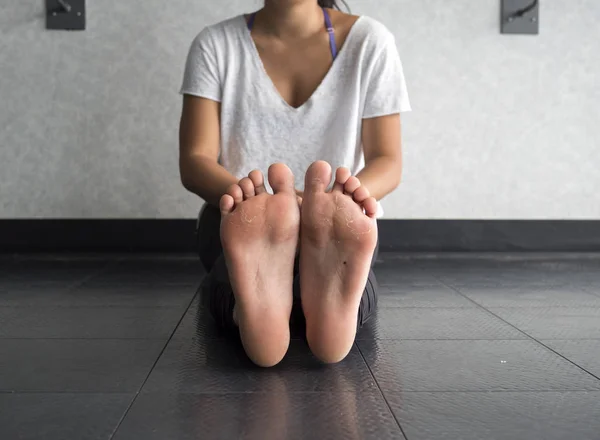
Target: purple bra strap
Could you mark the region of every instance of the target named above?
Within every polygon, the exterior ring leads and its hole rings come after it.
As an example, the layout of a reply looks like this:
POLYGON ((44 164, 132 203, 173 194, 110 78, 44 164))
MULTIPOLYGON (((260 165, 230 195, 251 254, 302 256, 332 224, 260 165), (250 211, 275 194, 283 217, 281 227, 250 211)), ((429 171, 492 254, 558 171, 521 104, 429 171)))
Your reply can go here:
MULTIPOLYGON (((330 46, 333 59, 335 59, 338 53, 335 38, 335 34, 331 19, 329 14, 324 7, 323 10, 327 32, 328 32, 330 41, 330 46)), ((253 27, 257 13, 253 13, 250 17, 247 24, 249 30, 251 31, 253 27)))
POLYGON ((329 14, 325 8, 323 8, 323 10, 327 31, 329 35, 331 51, 334 60, 337 56, 337 47, 335 39, 335 34, 331 19, 329 14))
POLYGON ((257 13, 255 11, 250 17, 247 24, 248 28, 248 30, 252 30, 257 13))

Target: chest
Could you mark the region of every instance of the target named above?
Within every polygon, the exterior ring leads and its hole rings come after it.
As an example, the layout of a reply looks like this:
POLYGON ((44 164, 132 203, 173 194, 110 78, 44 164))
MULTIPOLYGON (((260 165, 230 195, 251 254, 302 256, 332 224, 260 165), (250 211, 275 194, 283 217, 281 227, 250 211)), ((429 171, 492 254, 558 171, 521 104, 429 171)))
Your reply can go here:
POLYGON ((333 59, 329 43, 329 39, 325 36, 319 36, 308 40, 295 43, 276 41, 277 40, 263 41, 259 40, 255 41, 257 55, 267 77, 281 97, 286 102, 292 107, 297 108, 307 102, 323 82, 331 69, 333 64, 333 59))

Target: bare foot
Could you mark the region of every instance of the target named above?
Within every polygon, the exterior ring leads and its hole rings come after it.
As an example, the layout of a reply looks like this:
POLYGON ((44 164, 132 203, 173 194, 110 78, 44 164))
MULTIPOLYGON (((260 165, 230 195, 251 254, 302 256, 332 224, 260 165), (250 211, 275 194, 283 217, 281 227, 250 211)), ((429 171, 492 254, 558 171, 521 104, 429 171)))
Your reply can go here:
POLYGON ((269 167, 269 182, 275 193, 271 195, 266 192, 262 173, 255 171, 235 185, 221 198, 220 207, 222 216, 221 229, 221 238, 236 303, 234 313, 234 318, 239 327, 241 339, 247 354, 257 365, 268 367, 279 363, 287 351, 290 339, 289 322, 293 300, 292 295, 294 262, 299 232, 299 209, 294 187, 294 178, 289 168, 281 163, 269 167))
POLYGON ((368 276, 372 257, 377 243, 376 202, 356 177, 351 177, 349 170, 344 168, 337 169, 335 184, 331 192, 325 192, 331 180, 331 166, 325 162, 320 161, 312 164, 306 175, 304 196, 301 211, 300 279, 302 305, 307 325, 307 339, 312 352, 323 361, 329 363, 341 361, 349 353, 356 335, 358 310, 368 276))

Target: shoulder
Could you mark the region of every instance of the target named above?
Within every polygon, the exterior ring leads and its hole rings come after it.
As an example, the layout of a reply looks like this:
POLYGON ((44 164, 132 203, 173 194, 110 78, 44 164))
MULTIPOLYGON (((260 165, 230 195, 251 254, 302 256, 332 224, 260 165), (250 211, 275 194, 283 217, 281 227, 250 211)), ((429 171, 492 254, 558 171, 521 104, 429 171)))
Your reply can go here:
POLYGON ((226 41, 225 36, 230 35, 244 23, 244 16, 236 16, 220 22, 207 26, 198 33, 192 42, 192 46, 207 49, 215 50, 226 41))
POLYGON ((383 24, 377 20, 367 16, 361 16, 354 25, 355 42, 360 45, 365 52, 365 54, 376 56, 390 46, 395 46, 395 38, 392 32, 383 24))

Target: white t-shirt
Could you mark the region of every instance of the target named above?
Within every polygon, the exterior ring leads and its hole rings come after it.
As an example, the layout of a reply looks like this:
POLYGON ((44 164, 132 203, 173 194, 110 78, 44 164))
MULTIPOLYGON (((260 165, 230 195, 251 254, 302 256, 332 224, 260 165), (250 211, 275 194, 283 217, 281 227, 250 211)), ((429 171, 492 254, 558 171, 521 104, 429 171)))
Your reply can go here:
POLYGON ((187 60, 181 93, 210 99, 221 103, 221 144, 219 164, 240 179, 256 168, 265 173, 271 163, 281 162, 288 164, 295 176, 297 189, 303 189, 305 172, 311 163, 317 160, 325 160, 334 167, 346 166, 356 175, 364 166, 361 136, 363 119, 411 111, 401 62, 393 35, 382 24, 368 17, 360 17, 353 26, 327 75, 309 100, 299 108, 292 107, 282 98, 265 70, 243 15, 234 18, 206 28, 193 40, 187 60))

